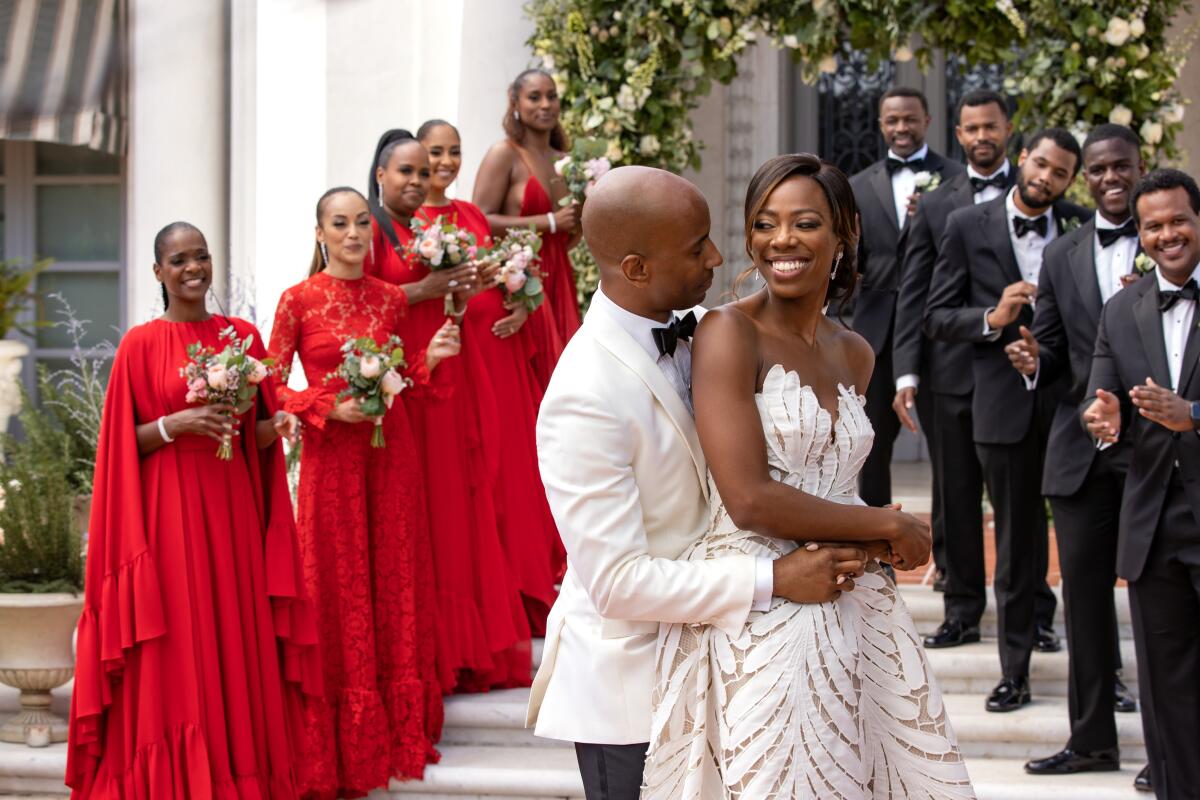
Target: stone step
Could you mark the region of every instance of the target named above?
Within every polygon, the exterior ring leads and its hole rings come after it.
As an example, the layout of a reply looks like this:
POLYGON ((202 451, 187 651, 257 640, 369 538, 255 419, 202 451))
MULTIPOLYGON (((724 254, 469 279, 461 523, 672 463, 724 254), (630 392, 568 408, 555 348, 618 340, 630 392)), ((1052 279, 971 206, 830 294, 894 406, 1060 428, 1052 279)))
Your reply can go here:
MULTIPOLYGON (((980 642, 951 648, 927 649, 926 653, 942 691, 947 694, 972 694, 987 695, 1001 678, 998 644, 994 638, 985 638, 980 642)), ((1057 653, 1034 652, 1031 657, 1030 668, 1031 690, 1035 697, 1046 696, 1066 697, 1067 693, 1069 658, 1065 647, 1057 653)), ((1122 679, 1135 696, 1138 690, 1136 661, 1133 642, 1124 639, 1121 644, 1123 666, 1122 679)))
MULTIPOLYGON (((944 619, 943 595, 928 586, 906 584, 900 586, 900 591, 920 633, 932 633, 944 619)), ((1118 586, 1114 591, 1119 633, 1120 638, 1132 640, 1133 635, 1127 588, 1118 586)), ((996 637, 995 599, 992 589, 988 586, 988 604, 980 624, 981 631, 984 636, 996 637)), ((1054 587, 1053 591, 1058 598, 1055 619, 1055 627, 1060 636, 1065 635, 1061 587, 1054 587)))
POLYGON ((0 742, 0 794, 6 798, 12 795, 39 796, 43 795, 62 796, 70 793, 63 783, 66 770, 67 746, 64 742, 43 748, 30 748, 24 745, 0 742))

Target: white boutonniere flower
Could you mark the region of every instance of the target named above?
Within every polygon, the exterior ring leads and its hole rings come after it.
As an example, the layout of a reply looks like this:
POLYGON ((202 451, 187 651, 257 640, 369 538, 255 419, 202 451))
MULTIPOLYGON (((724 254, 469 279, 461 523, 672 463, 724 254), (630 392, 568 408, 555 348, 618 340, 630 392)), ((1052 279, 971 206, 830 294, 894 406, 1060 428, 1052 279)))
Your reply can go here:
POLYGON ((1138 275, 1144 275, 1150 272, 1155 268, 1156 264, 1145 252, 1137 253, 1134 262, 1134 268, 1138 275))
POLYGON ((1067 233, 1079 228, 1082 224, 1081 219, 1070 217, 1072 218, 1064 218, 1061 223, 1062 233, 1067 233))
POLYGON ((914 179, 914 185, 916 190, 921 193, 932 192, 940 185, 942 177, 940 173, 926 171, 922 171, 915 174, 914 179))

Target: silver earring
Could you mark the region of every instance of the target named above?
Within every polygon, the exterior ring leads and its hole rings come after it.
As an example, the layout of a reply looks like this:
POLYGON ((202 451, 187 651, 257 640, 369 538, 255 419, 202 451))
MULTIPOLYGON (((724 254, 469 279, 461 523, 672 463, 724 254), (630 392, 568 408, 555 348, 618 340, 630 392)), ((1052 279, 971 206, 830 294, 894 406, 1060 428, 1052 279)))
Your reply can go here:
POLYGON ((514 110, 513 115, 514 120, 520 121, 520 117, 519 112, 520 111, 514 110))
POLYGON ((836 279, 838 271, 843 255, 842 251, 838 251, 833 269, 831 273, 831 280, 836 279))
POLYGON ((328 265, 328 253, 327 246, 325 242, 320 242, 320 249, 324 266, 327 267, 328 265))
POLYGON ((377 199, 380 205, 383 206, 383 194, 382 185, 381 181, 377 181, 377 199))

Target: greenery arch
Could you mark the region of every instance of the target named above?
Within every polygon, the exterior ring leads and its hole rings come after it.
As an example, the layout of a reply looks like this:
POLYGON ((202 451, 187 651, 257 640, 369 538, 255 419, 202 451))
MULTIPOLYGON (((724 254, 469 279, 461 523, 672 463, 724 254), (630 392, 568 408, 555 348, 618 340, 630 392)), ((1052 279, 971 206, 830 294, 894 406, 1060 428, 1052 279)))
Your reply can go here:
POLYGON ((1092 125, 1111 120, 1140 130, 1149 163, 1177 159, 1176 137, 1182 126, 1184 103, 1175 87, 1191 36, 1167 40, 1168 27, 1187 0, 774 0, 532 0, 525 7, 536 26, 529 43, 556 79, 563 94, 563 124, 572 136, 605 139, 613 161, 654 165, 676 171, 700 165, 700 149, 687 118, 715 81, 727 83, 737 75, 736 55, 760 37, 788 50, 808 82, 837 67, 835 57, 844 42, 867 53, 873 63, 889 58, 928 65, 933 49, 958 54, 967 64, 1000 63, 1007 69, 1006 90, 1017 97, 1016 126, 1024 131, 1057 124, 1082 137, 1092 125))

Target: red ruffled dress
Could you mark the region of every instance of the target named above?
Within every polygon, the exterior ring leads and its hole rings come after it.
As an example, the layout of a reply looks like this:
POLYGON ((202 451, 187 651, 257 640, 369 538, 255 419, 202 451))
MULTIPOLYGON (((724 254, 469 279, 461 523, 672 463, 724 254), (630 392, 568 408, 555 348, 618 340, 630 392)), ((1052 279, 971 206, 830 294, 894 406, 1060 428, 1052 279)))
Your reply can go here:
POLYGON ((66 781, 76 798, 274 800, 298 796, 302 695, 314 696, 322 690, 314 611, 306 600, 281 445, 257 449, 253 422, 275 413, 273 389, 264 383, 254 407, 242 418, 231 461, 217 459, 218 441, 186 434, 145 456, 138 453, 136 426, 189 407, 180 368, 187 362, 187 345, 197 342, 222 348, 218 333, 232 323, 239 337, 256 336, 251 353, 266 357, 256 329, 244 320, 214 317, 194 324, 157 320, 132 328, 122 339, 112 366, 100 431, 89 533, 84 609, 78 627, 76 674, 71 709, 66 781))
POLYGON ((270 350, 282 367, 289 367, 298 353, 310 388, 301 391, 279 388, 286 409, 298 415, 304 424, 297 506, 304 575, 310 595, 317 601, 325 682, 323 698, 308 698, 304 708, 305 747, 300 775, 306 798, 358 797, 387 784, 390 777, 422 778, 425 765, 436 761, 442 722, 441 690, 435 670, 438 613, 434 598, 430 536, 424 502, 425 478, 405 407, 419 395, 437 391, 424 366, 424 349, 406 341, 407 373, 416 383, 399 396, 383 418, 384 448, 371 448, 372 422, 350 424, 327 419, 346 383, 340 379, 325 380, 342 362, 341 346, 350 338, 370 337, 381 343, 400 330, 407 304, 404 292, 377 279, 339 280, 322 271, 284 292, 275 314, 270 350))
MULTIPOLYGON (((476 394, 480 402, 492 401, 492 407, 481 412, 498 416, 498 441, 501 464, 494 481, 493 492, 501 541, 524 601, 527 616, 534 635, 544 636, 547 614, 557 595, 555 586, 565 567, 565 551, 548 506, 537 463, 535 425, 542 394, 535 372, 527 338, 518 334, 501 339, 492 332, 492 325, 511 314, 504 306, 504 294, 498 286, 476 295, 469 302, 463 322, 465 333, 478 357, 466 363, 483 367, 494 392, 476 394)), ((442 217, 452 224, 472 231, 480 245, 490 245, 489 223, 480 208, 463 200, 453 200, 446 206, 424 206, 419 213, 426 222, 442 217)))
MULTIPOLYGON (((481 691, 490 688, 528 686, 531 682, 531 636, 518 589, 500 542, 493 491, 499 471, 498 420, 491 381, 468 330, 463 332, 461 355, 439 365, 439 378, 453 388, 449 397, 413 397, 408 405, 416 440, 429 480, 427 495, 441 625, 438 630, 439 668, 444 691, 481 691)), ((373 219, 372 256, 367 259, 366 271, 392 284, 413 284, 428 275, 428 268, 399 254, 373 219)), ((409 347, 424 348, 445 321, 443 297, 412 305, 399 333, 409 347)), ((391 223, 401 249, 414 238, 407 226, 391 223)))

